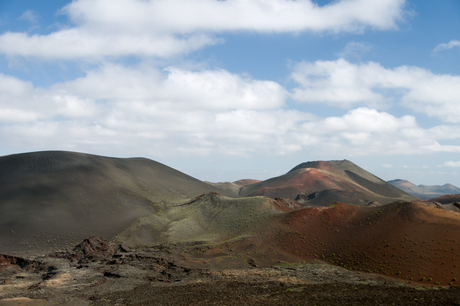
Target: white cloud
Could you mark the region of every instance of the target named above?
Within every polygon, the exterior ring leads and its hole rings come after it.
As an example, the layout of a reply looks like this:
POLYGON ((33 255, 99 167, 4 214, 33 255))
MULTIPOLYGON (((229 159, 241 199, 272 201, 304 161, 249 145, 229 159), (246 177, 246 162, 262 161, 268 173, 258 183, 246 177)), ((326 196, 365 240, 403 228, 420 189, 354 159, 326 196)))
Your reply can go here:
POLYGON ((287 93, 285 89, 277 83, 272 81, 261 81, 243 77, 223 70, 189 71, 173 67, 168 68, 162 72, 154 68, 150 68, 143 65, 137 68, 127 68, 123 66, 114 64, 106 64, 101 69, 89 72, 85 77, 61 84, 57 84, 53 88, 79 93, 92 99, 110 100, 119 102, 130 101, 136 101, 140 102, 153 101, 161 105, 174 104, 175 111, 179 106, 181 110, 195 109, 272 109, 284 106, 285 97, 287 93))
POLYGON ((393 165, 388 163, 385 163, 381 165, 383 166, 381 167, 386 168, 393 168, 394 166, 393 165))
MULTIPOLYGON (((285 89, 275 82, 250 79, 222 70, 188 71, 172 67, 164 71, 142 65, 146 69, 135 69, 112 64, 107 64, 97 70, 89 71, 86 76, 69 82, 56 84, 48 89, 36 88, 31 84, 10 76, 0 75, 0 133, 3 145, 20 146, 36 145, 39 150, 49 148, 58 143, 64 150, 76 147, 91 147, 90 152, 98 147, 129 151, 140 145, 160 155, 185 153, 190 154, 207 154, 214 151, 243 155, 258 148, 264 144, 269 148, 272 142, 282 143, 282 137, 291 125, 290 118, 310 118, 310 115, 281 109, 284 105, 285 89), (254 140, 260 144, 254 148, 247 144, 254 140)), ((281 151, 289 147, 280 145, 281 151)))
POLYGON ((17 55, 27 57, 34 56, 50 60, 53 59, 67 59, 87 57, 136 55, 147 56, 167 57, 190 52, 201 48, 208 45, 212 45, 220 42, 220 40, 214 38, 210 35, 200 34, 196 34, 179 38, 171 35, 157 34, 133 35, 121 33, 101 33, 96 30, 74 28, 72 29, 63 30, 47 35, 40 35, 36 34, 31 36, 23 33, 14 33, 8 32, 0 36, 0 52, 9 55, 17 55))
POLYGON ((163 71, 144 63, 136 67, 108 64, 87 72, 86 76, 72 81, 56 84, 46 89, 10 76, 0 75, 0 137, 3 146, 42 149, 64 149, 91 152, 106 155, 122 155, 163 156, 236 155, 240 156, 265 155, 291 155, 297 152, 314 152, 323 156, 336 155, 350 156, 376 154, 420 154, 438 152, 460 152, 460 146, 439 144, 440 139, 460 139, 459 127, 443 125, 427 129, 420 128, 413 116, 396 117, 391 114, 367 107, 354 108, 341 116, 320 118, 305 112, 285 109, 286 90, 276 82, 253 79, 221 70, 204 70, 194 71, 171 67, 163 71))
POLYGON ((45 90, 41 88, 35 88, 31 82, 26 82, 10 76, 0 74, 0 120, 4 122, 26 122, 40 120, 50 120, 57 117, 62 116, 69 118, 78 118, 91 117, 98 113, 97 106, 93 101, 74 94, 70 95, 60 90, 45 90))
POLYGON ((447 161, 437 167, 460 167, 460 163, 458 160, 457 162, 453 161, 447 161))
POLYGON ((46 35, 31 35, 8 32, 0 35, 0 52, 8 55, 31 56, 50 59, 65 59, 91 57, 132 55, 166 57, 189 52, 203 47, 221 42, 214 34, 229 31, 284 32, 298 33, 303 31, 324 32, 361 32, 368 27, 382 30, 395 29, 397 21, 402 19, 405 0, 343 0, 321 7, 309 0, 294 1, 280 0, 230 0, 224 1, 208 0, 75 0, 65 7, 62 12, 68 15, 75 26, 46 35))
POLYGON ((436 117, 447 122, 460 122, 460 75, 439 75, 423 68, 403 66, 392 69, 385 68, 378 63, 373 62, 354 64, 342 59, 334 61, 301 62, 295 67, 291 77, 300 85, 293 90, 292 97, 298 101, 316 103, 320 102, 336 106, 349 107, 355 104, 361 104, 376 107, 381 107, 396 101, 419 112, 436 117))
POLYGON ((418 126, 414 117, 410 116, 405 116, 398 118, 385 112, 380 112, 374 109, 364 108, 357 108, 340 117, 330 117, 317 121, 311 122, 303 127, 299 132, 308 136, 303 143, 307 148, 313 142, 316 151, 326 154, 331 151, 350 156, 376 154, 382 154, 386 155, 397 154, 423 154, 437 152, 460 152, 460 146, 440 145, 437 140, 429 130, 422 129, 418 126))
POLYGON ((341 117, 331 117, 324 119, 321 129, 322 131, 331 132, 338 132, 345 131, 349 133, 356 133, 354 132, 363 133, 393 133, 401 129, 409 129, 417 127, 417 125, 414 117, 410 116, 405 116, 401 118, 397 118, 385 112, 379 112, 375 109, 363 108, 359 108, 353 110, 341 117))
POLYGON ((309 0, 297 1, 275 0, 229 0, 225 1, 207 0, 170 0, 166 1, 112 0, 82 0, 72 2, 64 9, 76 24, 92 25, 129 32, 145 32, 146 29, 170 33, 188 33, 204 31, 220 32, 225 31, 245 30, 263 32, 295 32, 308 30, 319 31, 356 31, 366 26, 370 26, 380 29, 392 29, 396 27, 396 22, 402 18, 404 0, 376 0, 371 2, 363 0, 341 1, 322 7, 318 6, 309 0))
POLYGON ((348 107, 357 103, 364 103, 370 105, 374 105, 384 101, 383 97, 378 93, 373 91, 374 86, 372 79, 376 77, 371 75, 382 68, 378 63, 370 63, 366 65, 355 65, 343 59, 335 61, 318 61, 313 63, 307 62, 302 62, 296 65, 291 75, 292 79, 301 86, 293 90, 293 98, 298 101, 315 103, 316 102, 323 102, 337 106, 344 106, 348 107))
POLYGON ((452 40, 448 43, 443 43, 438 45, 433 51, 436 52, 444 50, 451 49, 455 47, 460 47, 460 41, 456 40, 452 40))

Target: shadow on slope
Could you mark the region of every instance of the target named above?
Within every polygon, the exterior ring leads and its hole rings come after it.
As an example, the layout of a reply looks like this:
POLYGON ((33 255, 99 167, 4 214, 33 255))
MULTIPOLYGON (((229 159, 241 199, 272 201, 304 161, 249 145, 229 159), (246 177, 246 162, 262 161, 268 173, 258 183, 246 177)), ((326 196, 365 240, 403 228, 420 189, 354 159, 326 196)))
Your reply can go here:
POLYGON ((322 207, 328 206, 332 203, 338 202, 347 203, 354 203, 354 205, 365 206, 371 203, 378 203, 371 197, 362 192, 356 191, 341 190, 333 189, 327 189, 322 191, 312 193, 307 196, 303 194, 299 194, 295 200, 305 205, 311 206, 322 207))

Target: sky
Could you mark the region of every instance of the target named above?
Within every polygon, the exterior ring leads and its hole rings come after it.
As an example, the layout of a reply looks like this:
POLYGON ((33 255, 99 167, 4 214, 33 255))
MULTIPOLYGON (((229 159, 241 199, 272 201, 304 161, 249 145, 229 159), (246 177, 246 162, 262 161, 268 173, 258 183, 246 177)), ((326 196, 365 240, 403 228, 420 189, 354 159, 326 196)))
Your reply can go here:
POLYGON ((319 160, 349 160, 385 180, 406 179, 416 184, 437 185, 448 183, 460 186, 460 0, 402 0, 220 0, 46 0, 0 0, 0 155, 47 150, 67 150, 114 157, 147 157, 205 181, 233 181, 246 178, 265 179, 284 174, 301 162, 319 160))

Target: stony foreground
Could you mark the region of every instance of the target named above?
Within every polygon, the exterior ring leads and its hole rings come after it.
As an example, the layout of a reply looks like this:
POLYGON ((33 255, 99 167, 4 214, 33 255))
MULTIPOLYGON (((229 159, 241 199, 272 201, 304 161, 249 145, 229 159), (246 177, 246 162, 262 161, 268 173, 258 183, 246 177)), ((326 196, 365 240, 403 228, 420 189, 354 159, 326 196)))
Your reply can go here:
POLYGON ((79 245, 71 252, 54 253, 48 256, 30 259, 7 256, 2 256, 0 266, 0 305, 183 305, 452 305, 460 305, 460 287, 426 287, 368 273, 351 271, 317 261, 303 264, 288 264, 280 262, 270 266, 258 266, 252 261, 248 261, 246 266, 231 267, 231 263, 223 257, 206 258, 205 260, 197 260, 187 255, 192 250, 203 245, 146 246, 134 248, 112 245, 100 238, 92 237, 79 245))

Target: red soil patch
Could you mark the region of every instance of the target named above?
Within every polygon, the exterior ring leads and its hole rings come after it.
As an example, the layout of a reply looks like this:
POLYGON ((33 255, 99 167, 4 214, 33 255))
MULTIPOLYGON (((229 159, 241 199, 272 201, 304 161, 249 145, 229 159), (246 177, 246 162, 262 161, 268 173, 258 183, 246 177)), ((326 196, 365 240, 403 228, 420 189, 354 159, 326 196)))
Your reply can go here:
POLYGON ((383 274, 414 282, 435 285, 460 285, 460 214, 430 207, 417 203, 394 203, 381 207, 358 207, 345 204, 337 204, 328 208, 309 208, 290 213, 281 222, 287 231, 276 243, 277 248, 300 261, 319 259, 350 269, 383 274))

